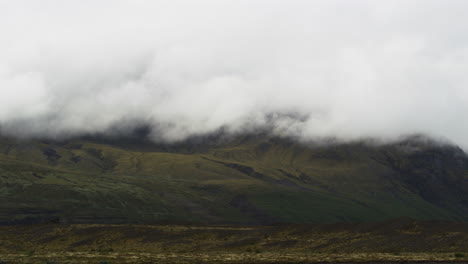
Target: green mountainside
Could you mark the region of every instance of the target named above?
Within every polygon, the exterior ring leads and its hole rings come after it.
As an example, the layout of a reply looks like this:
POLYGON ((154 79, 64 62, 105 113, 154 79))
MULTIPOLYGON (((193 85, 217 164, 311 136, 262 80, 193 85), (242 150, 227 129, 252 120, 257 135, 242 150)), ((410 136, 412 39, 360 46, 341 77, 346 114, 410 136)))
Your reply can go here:
POLYGON ((377 221, 405 216, 417 219, 468 221, 468 156, 458 147, 436 143, 421 137, 412 137, 393 144, 373 145, 363 142, 323 144, 299 143, 293 140, 261 135, 250 135, 227 139, 212 139, 208 137, 170 145, 160 144, 134 138, 85 138, 63 141, 21 140, 2 137, 0 141, 0 224, 40 222, 54 220, 70 223, 167 223, 253 224, 363 221, 377 221))

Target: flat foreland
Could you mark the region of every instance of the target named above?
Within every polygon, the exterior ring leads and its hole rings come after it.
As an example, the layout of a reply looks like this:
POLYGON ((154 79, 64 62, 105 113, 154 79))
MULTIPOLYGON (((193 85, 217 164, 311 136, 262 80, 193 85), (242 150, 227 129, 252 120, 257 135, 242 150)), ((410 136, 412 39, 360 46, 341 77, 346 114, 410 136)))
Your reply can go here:
POLYGON ((0 263, 338 263, 451 263, 455 262, 468 263, 468 223, 421 221, 409 219, 398 219, 376 223, 348 223, 262 226, 211 226, 189 225, 123 225, 69 224, 47 223, 31 225, 0 226, 0 263))

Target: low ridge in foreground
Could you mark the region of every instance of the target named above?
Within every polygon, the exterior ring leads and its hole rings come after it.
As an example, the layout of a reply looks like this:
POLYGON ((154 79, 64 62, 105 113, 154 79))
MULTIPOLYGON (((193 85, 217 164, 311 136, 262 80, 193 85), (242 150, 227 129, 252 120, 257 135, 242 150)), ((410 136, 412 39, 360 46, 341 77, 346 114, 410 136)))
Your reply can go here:
POLYGON ((464 263, 468 263, 468 224, 433 221, 420 221, 404 218, 396 220, 374 223, 346 223, 324 224, 257 226, 135 225, 46 224, 5 226, 0 227, 0 261, 11 264, 22 263, 111 263, 115 264, 132 263, 165 263, 172 264, 193 263, 220 264, 301 263, 464 263))

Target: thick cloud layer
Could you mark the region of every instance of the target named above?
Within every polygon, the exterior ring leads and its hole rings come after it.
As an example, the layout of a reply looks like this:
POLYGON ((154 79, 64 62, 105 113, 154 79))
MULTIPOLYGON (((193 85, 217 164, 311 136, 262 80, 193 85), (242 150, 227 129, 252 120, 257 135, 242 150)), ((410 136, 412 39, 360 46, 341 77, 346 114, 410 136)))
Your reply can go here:
POLYGON ((4 133, 58 137, 128 128, 141 122, 153 126, 155 139, 178 140, 194 134, 209 133, 222 128, 233 133, 268 125, 277 133, 295 135, 307 138, 335 136, 342 139, 352 139, 364 137, 393 138, 404 134, 421 133, 446 138, 468 148, 468 20, 466 16, 468 2, 440 0, 364 1, 274 1, 270 0, 244 1, 138 1, 93 0, 73 1, 54 0, 0 1, 0 128, 4 133))

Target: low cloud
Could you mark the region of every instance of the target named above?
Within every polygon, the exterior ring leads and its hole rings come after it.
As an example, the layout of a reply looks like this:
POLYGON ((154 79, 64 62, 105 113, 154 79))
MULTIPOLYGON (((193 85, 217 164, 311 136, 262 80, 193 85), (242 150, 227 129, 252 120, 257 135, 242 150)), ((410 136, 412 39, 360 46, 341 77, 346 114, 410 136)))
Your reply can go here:
POLYGON ((62 137, 109 131, 117 127, 130 129, 138 124, 146 124, 153 128, 155 140, 180 140, 189 136, 223 130, 235 133, 268 125, 274 133, 305 138, 334 137, 345 140, 367 137, 390 139, 406 134, 421 133, 449 140, 468 148, 468 98, 468 43, 466 10, 468 5, 465 1, 440 1, 420 0, 398 1, 219 1, 63 1, 55 0, 33 1, 0 1, 0 129, 3 133, 25 136, 62 137))

